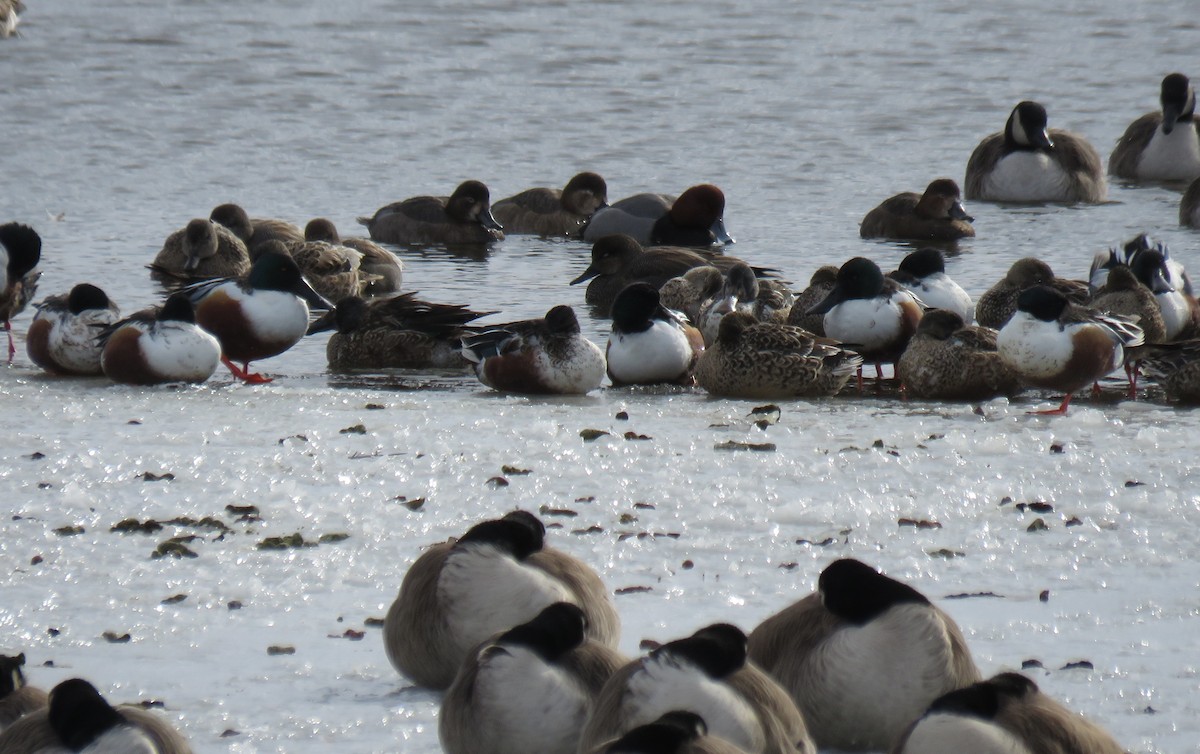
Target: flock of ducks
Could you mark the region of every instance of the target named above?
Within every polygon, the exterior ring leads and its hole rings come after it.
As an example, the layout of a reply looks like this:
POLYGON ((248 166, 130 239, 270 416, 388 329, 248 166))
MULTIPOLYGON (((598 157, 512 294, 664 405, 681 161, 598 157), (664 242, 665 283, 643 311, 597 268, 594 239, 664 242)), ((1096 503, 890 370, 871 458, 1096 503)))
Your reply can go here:
MULTIPOLYGON (((343 238, 329 220, 315 219, 302 229, 281 220, 251 218, 238 205, 222 205, 167 238, 149 271, 172 292, 161 305, 124 318, 102 290, 85 282, 39 303, 25 342, 32 362, 57 375, 103 375, 129 385, 206 381, 223 362, 240 381, 268 382, 249 365, 285 351, 307 334, 331 330, 326 353, 332 369, 471 368, 488 387, 524 393, 585 393, 603 384, 697 384, 714 395, 767 399, 838 394, 867 365, 892 364, 907 396, 976 401, 1033 387, 1062 391, 1062 413, 1074 394, 1124 366, 1133 392, 1143 371, 1178 400, 1200 402, 1200 310, 1186 273, 1163 245, 1144 235, 1096 256, 1086 282, 1061 279, 1040 259, 1023 259, 977 301, 946 276, 940 249, 919 248, 888 274, 864 257, 817 269, 805 290, 793 291, 771 271, 723 254, 725 196, 712 184, 693 186, 680 195, 642 194, 610 204, 602 177, 581 172, 561 190, 537 187, 492 204, 486 185, 467 180, 448 197, 415 196, 360 219, 371 238, 343 238), (542 318, 499 325, 477 324, 488 313, 400 293, 404 265, 390 246, 493 243, 507 232, 573 237, 592 243, 590 265, 572 284, 588 283, 584 299, 614 321, 606 349, 583 337, 573 307, 556 305, 542 318), (310 322, 311 307, 327 312, 310 322)), ((542 522, 520 510, 426 551, 410 569, 385 623, 386 655, 401 673, 424 687, 446 690, 439 726, 447 752, 812 752, 818 747, 899 752, 1121 752, 1106 733, 1044 696, 1030 679, 1010 672, 982 680, 957 626, 918 592, 855 561, 836 561, 822 573, 817 591, 746 634, 731 624, 710 625, 631 661, 615 652, 620 620, 599 577, 578 560, 545 546, 542 522)), ((185 752, 188 745, 151 713, 109 706, 86 680, 68 680, 46 695, 26 687, 20 657, 0 659, 0 751, 185 752)), ((968 160, 965 197, 983 201, 1100 202, 1107 187, 1097 151, 1078 135, 1049 128, 1045 107, 1024 101, 1014 108, 1003 131, 985 138, 968 160)), ((1193 88, 1181 73, 1162 80, 1162 110, 1134 121, 1109 158, 1109 173, 1126 181, 1192 181, 1181 202, 1180 222, 1200 227, 1200 141, 1193 88)), ((942 244, 975 234, 956 181, 939 177, 924 192, 892 196, 863 217, 860 235, 942 244)), ((34 228, 15 222, 0 225, 0 311, 15 358, 11 321, 35 298, 42 242, 34 228)))

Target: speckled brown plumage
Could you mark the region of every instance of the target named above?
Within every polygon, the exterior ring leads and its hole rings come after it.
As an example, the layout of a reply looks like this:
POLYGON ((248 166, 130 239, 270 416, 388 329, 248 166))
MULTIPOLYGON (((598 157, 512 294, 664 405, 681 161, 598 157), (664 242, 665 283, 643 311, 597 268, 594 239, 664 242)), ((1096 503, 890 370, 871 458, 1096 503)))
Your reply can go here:
POLYGON ((949 400, 984 400, 1003 395, 1016 395, 1022 388, 1015 372, 1000 359, 996 344, 996 331, 987 328, 965 325, 961 317, 950 311, 937 309, 925 313, 916 333, 896 364, 897 375, 908 394, 917 398, 949 400))
POLYGON ((1014 263, 1004 277, 977 300, 975 318, 979 325, 998 330, 1008 321, 1016 310, 1018 297, 1022 290, 1039 285, 1049 285, 1061 291, 1074 303, 1086 304, 1090 298, 1087 284, 1080 281, 1068 280, 1056 277, 1047 263, 1032 257, 1026 257, 1014 263))

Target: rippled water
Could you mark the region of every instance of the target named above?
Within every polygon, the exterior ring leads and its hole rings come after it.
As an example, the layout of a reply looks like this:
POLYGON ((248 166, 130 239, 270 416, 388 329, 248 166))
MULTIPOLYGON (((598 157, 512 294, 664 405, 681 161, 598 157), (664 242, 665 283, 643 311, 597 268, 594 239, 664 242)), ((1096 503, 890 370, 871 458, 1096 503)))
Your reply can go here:
MULTIPOLYGON (((785 403, 780 424, 760 432, 743 419, 753 404, 682 393, 611 391, 559 401, 494 396, 458 375, 395 375, 351 381, 325 374, 323 339, 311 339, 261 367, 282 377, 271 387, 233 386, 223 374, 204 388, 137 390, 40 377, 22 355, 2 378, 10 427, 0 492, 11 508, 0 529, 0 650, 26 650, 41 685, 84 674, 117 699, 160 698, 200 752, 436 751, 436 696, 408 689, 388 664, 373 628, 361 642, 327 638, 382 615, 419 547, 514 506, 572 509, 553 541, 595 564, 611 587, 647 585, 654 591, 618 597, 630 655, 643 637, 668 639, 718 619, 749 627, 808 591, 830 558, 853 554, 913 583, 933 597, 991 591, 1003 597, 947 601, 986 674, 1040 659, 1042 688, 1106 724, 1131 751, 1194 751, 1199 738, 1196 535, 1195 415, 1151 403, 1078 404, 1066 420, 1027 419, 1028 403, 944 406, 871 399, 785 403), (219 517, 232 532, 174 525, 154 536, 108 533, 121 518, 219 517), (283 553, 255 549, 265 536, 349 533, 347 541, 283 553), (148 559, 159 540, 194 533, 195 560, 148 559), (1049 532, 1032 533, 1015 503, 1050 501, 1049 532), (721 453, 712 448, 727 439, 776 442, 774 454, 721 453), (532 470, 499 490, 485 483, 507 464, 532 470), (225 505, 259 505, 263 522, 237 522, 225 505), (899 517, 939 520, 938 531, 897 527, 899 517), (615 433, 591 445, 578 438, 583 427, 615 433), (294 644, 295 656, 267 657, 269 644, 294 644), (99 639, 106 630, 132 633, 129 645, 99 639), (417 513, 395 502, 396 495, 428 501, 417 513), (66 524, 85 527, 76 537, 53 533, 66 524), (681 535, 621 539, 622 531, 681 535), (1095 669, 1058 670, 1085 658, 1095 669), (144 471, 176 478, 143 482, 144 471)), ((817 266, 864 254, 893 267, 905 248, 857 239, 857 222, 877 201, 945 174, 960 179, 970 150, 1023 98, 1045 102, 1053 125, 1084 133, 1105 157, 1131 119, 1155 107, 1162 74, 1189 68, 1200 32, 1191 3, 871 3, 810 9, 798 3, 365 2, 44 2, 31 3, 18 38, 1 43, 0 123, 6 136, 0 218, 31 222, 45 238, 42 291, 53 294, 85 279, 102 286, 129 311, 159 297, 144 269, 168 233, 225 201, 301 223, 325 215, 350 235, 355 217, 412 194, 445 194, 466 177, 486 181, 497 199, 532 185, 560 185, 580 169, 601 172, 613 198, 713 181, 725 189, 736 254, 803 282, 817 266)), ((1082 277, 1093 253, 1144 230, 1168 241, 1175 256, 1195 268, 1198 235, 1176 227, 1178 190, 1115 186, 1106 205, 1079 208, 970 206, 980 238, 963 243, 948 271, 977 296, 1022 255, 1044 256, 1061 275, 1082 277)), ((584 297, 565 284, 586 266, 587 246, 513 236, 475 259, 435 249, 404 251, 406 286, 431 298, 523 318, 584 297)), ((585 316, 587 332, 602 341, 607 323, 585 316)))

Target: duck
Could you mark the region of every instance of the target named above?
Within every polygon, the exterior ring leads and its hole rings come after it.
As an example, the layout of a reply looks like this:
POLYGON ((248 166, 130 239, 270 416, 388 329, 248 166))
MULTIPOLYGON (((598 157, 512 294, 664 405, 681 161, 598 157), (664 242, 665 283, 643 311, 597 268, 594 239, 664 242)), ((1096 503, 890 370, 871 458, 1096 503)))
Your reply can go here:
POLYGON ((1016 311, 1019 294, 1026 289, 1040 285, 1048 285, 1062 291, 1073 303, 1086 304, 1090 299, 1089 284, 1056 277, 1050 266, 1042 260, 1032 257, 1025 257, 1013 263, 1003 278, 978 298, 975 310, 975 322, 982 326, 997 330, 1001 329, 1016 311))
MULTIPOLYGON (((824 314, 823 324, 826 336, 844 343, 851 343, 864 362, 873 362, 878 376, 882 376, 881 363, 895 363, 916 330, 923 312, 920 302, 894 280, 885 277, 876 263, 864 257, 856 257, 844 263, 839 269, 834 287, 824 300, 807 310, 807 314, 824 314)), ((861 390, 861 367, 859 385, 861 390)))
POLYGON ((629 285, 618 294, 612 306, 613 323, 605 353, 608 376, 614 386, 642 384, 667 384, 690 385, 694 383, 693 371, 698 357, 705 347, 699 331, 678 312, 666 308, 661 304, 659 291, 647 283, 636 282, 629 285))
MULTIPOLYGON (((644 248, 634 237, 623 234, 616 234, 600 238, 592 246, 590 263, 583 273, 571 281, 570 286, 589 281, 584 299, 606 315, 617 293, 630 283, 640 281, 660 288, 669 280, 685 273, 694 267, 712 266, 723 272, 742 260, 733 257, 700 253, 696 250, 673 246, 644 248)), ((756 275, 766 276, 776 272, 769 268, 752 268, 756 275)))
POLYGON ((97 339, 102 348, 100 362, 102 372, 113 382, 134 385, 151 385, 172 382, 204 382, 214 373, 221 359, 221 346, 216 337, 197 325, 192 302, 186 293, 178 292, 171 295, 161 307, 142 310, 101 330, 97 339))
POLYGON ((907 396, 924 399, 962 401, 988 400, 1000 396, 1014 396, 1023 389, 1016 372, 1000 358, 996 341, 997 331, 987 328, 967 325, 959 313, 945 309, 932 309, 924 314, 912 339, 896 364, 896 373, 907 396))
POLYGON ((41 255, 42 239, 32 227, 16 222, 10 222, 0 225, 0 318, 3 322, 8 339, 8 363, 11 364, 16 353, 16 349, 12 334, 11 320, 23 311, 36 294, 37 284, 42 272, 38 269, 41 255))
POLYGON ((607 590, 595 571, 579 559, 545 544, 545 527, 535 515, 519 510, 474 525, 461 537, 428 547, 409 569, 386 616, 383 632, 386 652, 392 666, 419 686, 436 690, 448 689, 471 650, 489 637, 530 620, 551 604, 564 601, 580 606, 586 617, 586 636, 614 650, 619 642, 620 620, 607 590))
POLYGON ((862 356, 832 340, 813 335, 799 327, 759 321, 751 312, 737 311, 722 317, 715 342, 701 354, 695 369, 698 384, 712 395, 741 398, 776 399, 837 394, 862 365, 862 356))
POLYGON ((325 218, 315 218, 307 223, 304 229, 304 241, 319 241, 349 248, 360 253, 359 272, 363 279, 362 296, 374 296, 391 294, 399 292, 402 286, 404 265, 399 257, 379 244, 369 239, 358 237, 342 238, 333 222, 325 218))
POLYGON ((786 324, 795 295, 784 282, 766 278, 760 280, 752 268, 743 262, 736 262, 725 271, 722 288, 716 296, 711 297, 700 305, 697 323, 707 346, 715 341, 721 319, 727 314, 734 311, 746 311, 752 313, 758 321, 786 324))
POLYGON ((817 591, 763 621, 749 636, 748 656, 787 689, 807 722, 817 747, 847 751, 883 751, 939 696, 978 681, 980 675, 962 633, 953 619, 911 586, 883 574, 861 561, 844 557, 829 564, 819 575, 817 591))
POLYGON ((811 308, 825 299, 836 286, 838 267, 831 265, 823 265, 812 274, 808 286, 796 295, 786 323, 803 329, 818 336, 824 336, 824 314, 807 314, 811 308))
POLYGON ((49 373, 64 375, 101 375, 101 347, 95 336, 98 329, 112 324, 120 318, 119 308, 102 289, 88 283, 81 283, 73 287, 69 293, 50 296, 35 306, 36 312, 26 338, 27 352, 34 363, 49 373))
POLYGON ((543 318, 492 326, 462 337, 464 356, 472 363, 477 376, 484 385, 500 391, 530 394, 584 394, 600 387, 606 372, 605 356, 601 348, 582 335, 576 314, 570 306, 560 305, 550 309, 543 318))
POLYGON ((926 247, 910 253, 904 257, 897 269, 887 275, 916 297, 926 308, 945 309, 955 312, 966 322, 974 319, 975 304, 970 295, 945 273, 945 260, 943 252, 937 248, 926 247))
POLYGON ((606 681, 629 661, 623 654, 586 636, 587 618, 580 606, 567 602, 555 602, 528 621, 484 641, 468 653, 443 699, 438 717, 439 737, 445 754, 575 754, 582 729, 606 681))
POLYGON ((1001 358, 1017 373, 1024 385, 1066 392, 1059 408, 1035 413, 1062 415, 1066 413, 1073 394, 1081 388, 1097 382, 1124 364, 1126 350, 1144 345, 1143 330, 1130 320, 1100 313, 1071 303, 1063 293, 1049 286, 1041 285, 1022 291, 1018 298, 1016 313, 999 332, 997 342, 1001 358))
POLYGON ((49 697, 45 691, 29 684, 21 668, 26 664, 26 656, 22 653, 15 656, 0 655, 0 733, 26 714, 47 707, 49 697))
POLYGON ((614 741, 603 744, 590 754, 747 754, 743 749, 721 738, 709 734, 707 725, 701 716, 686 710, 675 710, 663 714, 657 720, 635 728, 614 741))
POLYGON ((303 233, 299 227, 289 221, 275 218, 250 218, 244 209, 236 203, 227 203, 215 207, 210 214, 210 220, 229 230, 243 242, 247 251, 252 253, 260 244, 270 240, 276 240, 286 244, 303 240, 303 233))
POLYGON ((719 294, 725 285, 725 276, 715 266, 703 265, 689 269, 682 274, 668 280, 659 288, 660 299, 663 306, 669 309, 683 313, 692 324, 699 321, 700 310, 705 303, 719 294))
POLYGON ((956 754, 967 751, 978 754, 1123 754, 1127 751, 1104 729, 1043 693, 1034 681, 1019 673, 1004 672, 966 687, 950 692, 934 701, 926 712, 907 729, 891 749, 893 754, 956 754))
POLYGON ((903 240, 948 241, 974 237, 973 218, 967 214, 962 205, 960 188, 952 178, 940 178, 931 182, 922 194, 911 192, 900 193, 886 200, 869 212, 860 223, 860 236, 865 239, 880 238, 903 240))
POLYGON ((1141 363, 1142 372, 1156 381, 1169 399, 1185 405, 1200 405, 1200 340, 1189 340, 1168 344, 1158 344, 1148 349, 1150 353, 1141 363))
POLYGON ((1200 178, 1190 184, 1181 199, 1179 213, 1179 221, 1181 225, 1193 228, 1200 228, 1200 178))
POLYGON ((965 193, 967 199, 1002 202, 1103 203, 1106 199, 1107 188, 1099 154, 1083 137, 1060 129, 1047 129, 1048 116, 1043 105, 1024 100, 1013 109, 1003 132, 990 135, 981 141, 970 157, 966 168, 965 193))
POLYGON ((85 752, 91 754, 191 754, 192 750, 185 738, 159 715, 135 705, 122 705, 114 709, 89 681, 73 677, 60 683, 49 692, 48 706, 25 715, 0 733, 0 750, 8 754, 54 754, 72 752, 85 752))
POLYGON ((572 177, 563 189, 533 188, 493 203, 491 207, 493 216, 504 228, 507 234, 530 234, 548 237, 578 237, 584 225, 596 211, 607 206, 607 184, 599 174, 592 172, 581 172, 572 177))
POLYGON ((490 313, 473 311, 462 305, 432 303, 419 299, 415 291, 388 298, 379 298, 369 301, 357 296, 346 297, 338 301, 334 309, 312 323, 306 332, 310 335, 336 328, 328 341, 326 351, 329 368, 337 371, 373 369, 466 369, 469 365, 461 350, 461 338, 468 333, 467 324, 490 313))
POLYGON ((817 754, 804 719, 784 689, 764 671, 747 659, 747 637, 741 629, 726 622, 703 627, 688 637, 668 642, 622 667, 605 684, 581 736, 578 751, 587 752, 642 725, 651 723, 667 712, 682 710, 697 714, 708 723, 709 732, 746 751, 764 754, 817 754))
POLYGON ((208 219, 198 218, 190 221, 185 227, 170 234, 149 267, 152 277, 159 281, 168 283, 179 280, 196 280, 220 277, 235 277, 247 274, 251 265, 251 259, 244 242, 227 227, 208 219))
POLYGON ((1194 90, 1187 76, 1177 72, 1166 75, 1161 83, 1160 97, 1161 111, 1148 113, 1131 123, 1109 157, 1109 173, 1119 178, 1134 181, 1193 181, 1200 178, 1200 123, 1195 119, 1196 99, 1194 90))
POLYGON ((251 258, 255 259, 267 252, 290 256, 299 267, 302 275, 317 293, 327 300, 334 301, 347 297, 363 295, 373 278, 361 270, 362 253, 343 245, 313 240, 304 240, 285 243, 272 239, 263 242, 256 246, 251 258))
POLYGON ((476 180, 469 180, 460 184, 450 197, 419 196, 390 204, 380 209, 371 217, 359 217, 358 222, 366 226, 373 241, 397 244, 484 244, 504 239, 503 227, 490 212, 490 193, 486 185, 476 180))
POLYGON ((1137 280, 1151 292, 1159 308, 1164 326, 1163 340, 1170 341, 1195 337, 1200 326, 1200 307, 1195 296, 1190 293, 1190 280, 1180 291, 1172 282, 1172 271, 1164 254, 1156 249, 1142 250, 1130 259, 1129 268, 1137 280))
POLYGON ((1091 308, 1110 314, 1127 317, 1137 322, 1147 343, 1161 343, 1167 341, 1167 331, 1162 309, 1154 292, 1141 281, 1129 266, 1122 264, 1110 268, 1105 278, 1105 284, 1094 293, 1089 304, 1091 308))
POLYGON ((260 255, 253 263, 249 274, 242 278, 220 278, 184 287, 195 307, 195 323, 218 338, 222 351, 221 360, 238 380, 254 384, 270 382, 272 378, 249 372, 249 363, 280 354, 292 347, 306 334, 309 323, 309 305, 326 311, 334 305, 318 294, 306 280, 291 255, 268 251, 260 255), (233 362, 242 362, 240 368, 233 362))
POLYGON ((17 27, 20 21, 19 14, 25 10, 24 5, 20 0, 0 0, 0 39, 7 38, 17 34, 17 27))
POLYGON ((725 204, 724 193, 713 184, 701 184, 687 188, 677 199, 663 194, 645 193, 628 197, 596 212, 583 229, 582 240, 593 243, 606 235, 623 234, 633 237, 642 245, 707 246, 715 244, 726 245, 735 242, 725 228, 723 215, 725 204))

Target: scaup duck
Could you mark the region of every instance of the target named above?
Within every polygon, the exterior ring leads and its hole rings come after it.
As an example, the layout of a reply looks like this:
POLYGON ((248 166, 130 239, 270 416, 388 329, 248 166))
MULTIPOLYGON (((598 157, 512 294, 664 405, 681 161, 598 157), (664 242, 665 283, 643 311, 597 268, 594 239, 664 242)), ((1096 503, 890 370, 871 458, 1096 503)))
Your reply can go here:
POLYGON ((198 218, 190 221, 185 227, 170 234, 149 267, 154 278, 167 283, 178 280, 210 279, 217 277, 237 277, 247 274, 251 265, 251 258, 243 241, 228 228, 209 219, 198 218))
POLYGON ((479 181, 469 180, 459 185, 450 197, 419 196, 390 204, 380 209, 371 217, 359 217, 358 221, 367 227, 371 238, 376 241, 398 244, 484 244, 504 239, 503 229, 490 212, 490 194, 486 185, 479 181))
POLYGON ((66 375, 101 375, 101 346, 96 337, 98 329, 113 324, 119 317, 119 309, 99 287, 85 283, 74 286, 69 293, 51 296, 35 306, 37 310, 26 338, 27 352, 34 363, 48 372, 66 375))
POLYGON ((562 190, 549 188, 533 188, 491 204, 492 214, 505 229, 506 234, 530 234, 552 237, 578 237, 583 226, 596 211, 607 206, 607 187, 603 178, 594 172, 584 172, 574 175, 562 190))
POLYGON ((1188 78, 1183 73, 1171 73, 1162 80, 1160 95, 1161 111, 1148 113, 1135 120, 1127 129, 1115 147, 1109 159, 1109 173, 1122 179, 1148 181, 1192 181, 1200 178, 1200 123, 1195 119, 1196 97, 1188 78))

